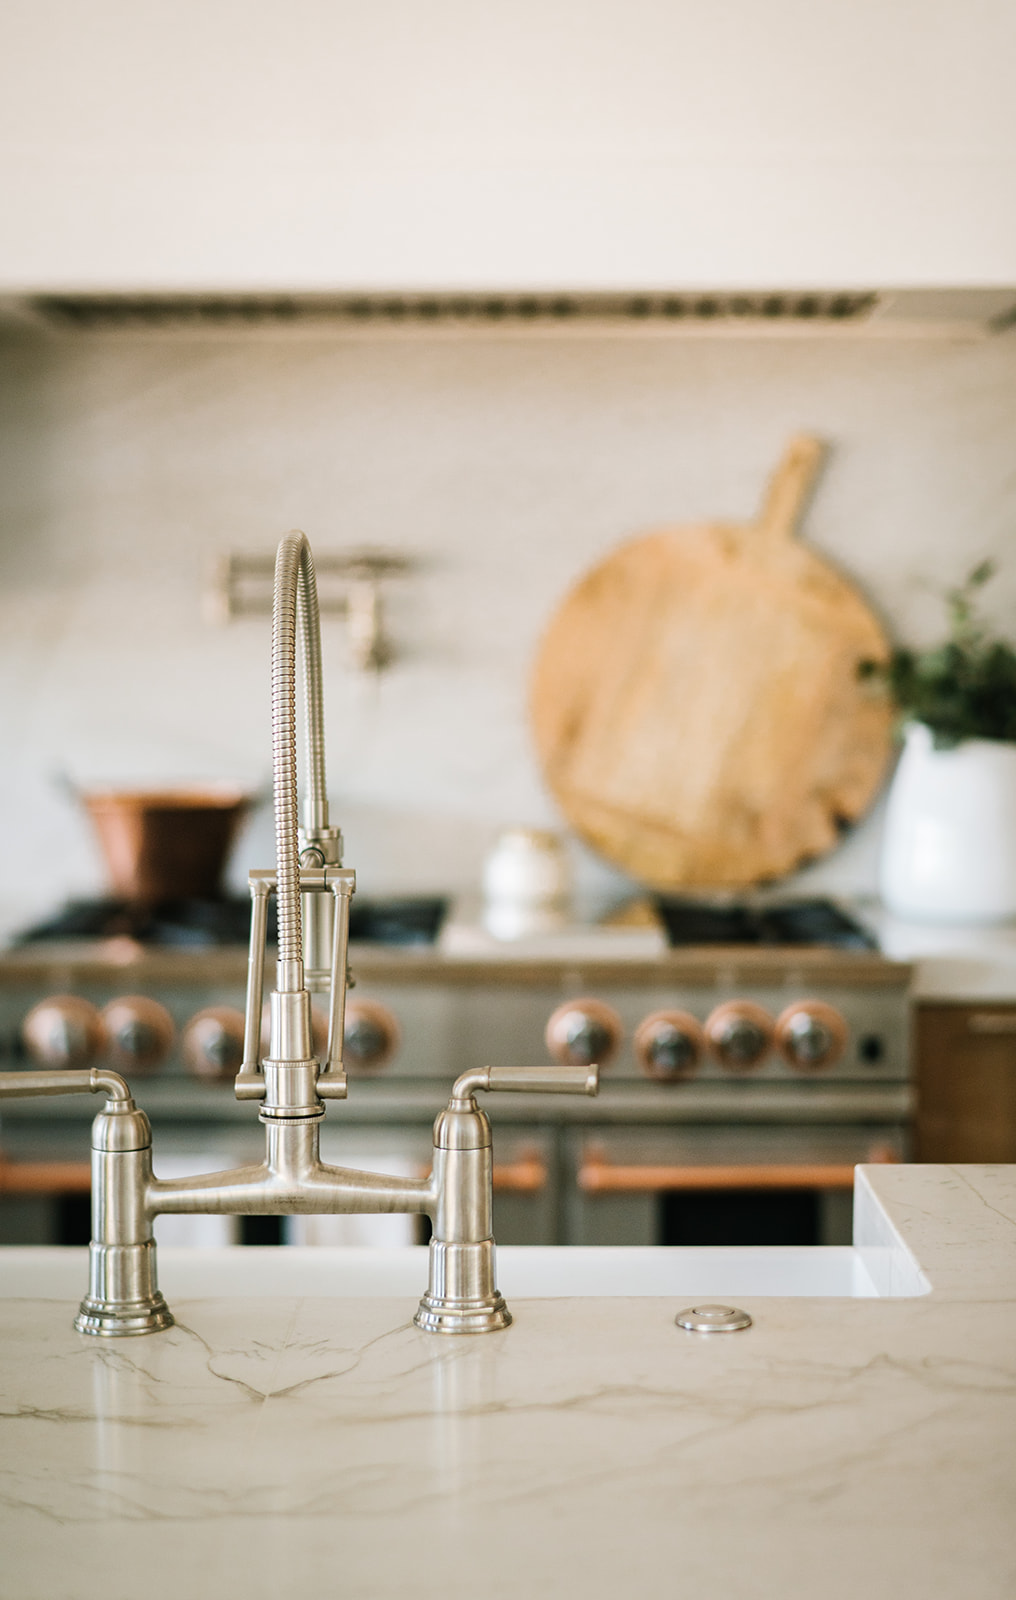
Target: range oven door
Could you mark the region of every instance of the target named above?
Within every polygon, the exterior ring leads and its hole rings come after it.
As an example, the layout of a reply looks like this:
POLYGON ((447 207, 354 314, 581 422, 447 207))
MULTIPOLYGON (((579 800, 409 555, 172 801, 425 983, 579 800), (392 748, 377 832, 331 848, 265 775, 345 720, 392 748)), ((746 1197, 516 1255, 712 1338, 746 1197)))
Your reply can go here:
POLYGON ((906 1129, 900 1121, 844 1127, 738 1127, 709 1125, 571 1130, 565 1139, 564 1217, 567 1243, 591 1245, 654 1245, 847 1244, 851 1242, 853 1167, 860 1162, 907 1159, 906 1129))

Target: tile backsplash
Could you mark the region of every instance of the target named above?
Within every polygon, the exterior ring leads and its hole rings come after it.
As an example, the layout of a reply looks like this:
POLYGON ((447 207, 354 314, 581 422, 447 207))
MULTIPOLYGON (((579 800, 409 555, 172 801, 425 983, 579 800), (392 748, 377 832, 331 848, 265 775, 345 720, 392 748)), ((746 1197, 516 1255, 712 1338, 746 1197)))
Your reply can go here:
MULTIPOLYGON (((624 537, 672 522, 751 515, 788 434, 805 427, 829 440, 831 454, 805 525, 805 538, 850 575, 900 639, 930 641, 942 628, 941 592, 987 553, 1003 567, 986 596, 986 610, 1003 628, 1016 611, 1016 333, 981 343, 819 340, 453 339, 10 337, 0 348, 0 713, 6 757, 0 814, 5 842, 0 910, 4 928, 103 886, 102 866, 85 822, 58 782, 180 781, 221 775, 263 785, 270 773, 268 620, 258 616, 215 627, 202 619, 201 595, 215 554, 232 550, 271 554, 282 531, 300 525, 318 551, 375 543, 412 555, 415 569, 386 588, 397 661, 378 681, 357 677, 347 668, 343 623, 324 621, 329 789, 364 891, 472 887, 499 825, 559 821, 540 780, 526 726, 527 674, 539 633, 569 584, 624 537)), ((797 880, 845 894, 874 891, 879 831, 878 806, 836 852, 797 880)), ((272 859, 271 819, 261 811, 236 850, 231 877, 272 859)), ((577 878, 590 892, 624 885, 576 846, 577 878)))

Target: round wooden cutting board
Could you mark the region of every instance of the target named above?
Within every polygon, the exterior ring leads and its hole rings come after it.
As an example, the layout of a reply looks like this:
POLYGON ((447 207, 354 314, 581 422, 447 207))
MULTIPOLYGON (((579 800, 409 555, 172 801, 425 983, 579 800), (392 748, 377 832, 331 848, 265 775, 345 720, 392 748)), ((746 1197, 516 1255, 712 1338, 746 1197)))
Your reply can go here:
POLYGON ((879 622, 847 580, 793 537, 823 455, 819 441, 803 435, 792 440, 768 488, 759 518, 750 524, 714 523, 666 529, 624 544, 580 580, 556 613, 538 651, 532 684, 531 717, 545 779, 571 826, 605 858, 655 889, 745 887, 781 876, 835 846, 844 828, 863 814, 884 776, 890 752, 891 709, 885 697, 858 677, 860 660, 886 658, 889 647, 879 622))

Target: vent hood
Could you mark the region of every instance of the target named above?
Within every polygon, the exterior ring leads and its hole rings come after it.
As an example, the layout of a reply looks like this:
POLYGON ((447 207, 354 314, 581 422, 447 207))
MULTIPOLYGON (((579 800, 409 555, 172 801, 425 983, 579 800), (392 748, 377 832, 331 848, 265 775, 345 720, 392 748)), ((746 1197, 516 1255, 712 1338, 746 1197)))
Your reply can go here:
POLYGON ((822 336, 881 338, 984 338, 1016 325, 1016 289, 976 290, 778 290, 588 293, 212 293, 60 294, 14 297, 0 301, 0 318, 55 334, 76 335, 120 333, 180 336, 250 333, 357 336, 498 334, 505 336, 767 337, 822 336))
POLYGON ((718 332, 763 331, 918 336, 925 330, 983 333, 1016 304, 1016 99, 1012 87, 1016 9, 1011 0, 857 1, 836 5, 750 0, 687 7, 670 0, 516 0, 510 10, 453 0, 372 5, 175 0, 170 27, 163 8, 106 0, 0 7, 0 291, 51 326, 211 326, 482 327, 718 332))

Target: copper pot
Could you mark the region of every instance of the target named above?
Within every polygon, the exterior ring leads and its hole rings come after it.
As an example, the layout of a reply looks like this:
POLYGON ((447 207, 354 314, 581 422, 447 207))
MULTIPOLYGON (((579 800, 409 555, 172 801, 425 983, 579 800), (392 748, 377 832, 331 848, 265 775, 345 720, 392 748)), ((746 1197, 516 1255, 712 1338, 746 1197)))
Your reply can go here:
POLYGON ((94 824, 101 845, 113 891, 126 900, 151 903, 181 899, 210 897, 218 894, 228 855, 239 827, 255 797, 234 786, 211 784, 176 790, 82 790, 79 796, 94 824))

